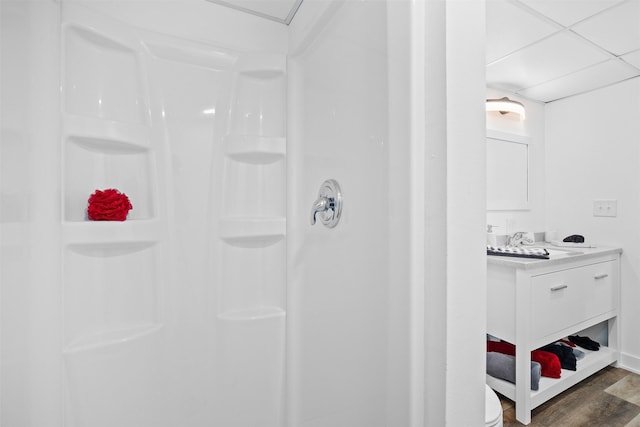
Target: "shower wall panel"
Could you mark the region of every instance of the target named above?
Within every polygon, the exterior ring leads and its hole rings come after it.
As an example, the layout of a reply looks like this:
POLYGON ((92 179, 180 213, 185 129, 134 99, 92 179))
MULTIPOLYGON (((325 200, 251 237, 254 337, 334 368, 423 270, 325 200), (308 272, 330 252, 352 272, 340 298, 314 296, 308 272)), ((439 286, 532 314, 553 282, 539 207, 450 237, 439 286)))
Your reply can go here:
POLYGON ((0 4, 1 83, 0 135, 0 339, 0 425, 18 427, 62 425, 61 361, 60 250, 59 234, 60 218, 60 169, 59 165, 60 63, 60 23, 59 4, 52 1, 34 2, 3 0, 0 4))
POLYGON ((72 3, 63 3, 62 44, 62 212, 65 397, 66 426, 248 426, 280 426, 283 422, 285 282, 285 164, 286 62, 283 54, 251 52, 155 33, 115 19, 102 11, 72 3), (115 188, 129 195, 133 208, 125 222, 89 221, 86 216, 87 199, 95 189, 115 188))
POLYGON ((405 2, 303 2, 291 26, 289 69, 290 95, 288 149, 289 166, 288 257, 288 343, 287 364, 289 424, 298 427, 361 427, 409 425, 408 394, 410 306, 408 218, 409 204, 408 180, 409 124, 407 112, 408 63, 400 52, 406 51, 407 14, 402 14, 405 2), (342 216, 335 228, 325 228, 322 223, 310 224, 309 213, 324 179, 336 179, 341 186, 343 202, 342 216))

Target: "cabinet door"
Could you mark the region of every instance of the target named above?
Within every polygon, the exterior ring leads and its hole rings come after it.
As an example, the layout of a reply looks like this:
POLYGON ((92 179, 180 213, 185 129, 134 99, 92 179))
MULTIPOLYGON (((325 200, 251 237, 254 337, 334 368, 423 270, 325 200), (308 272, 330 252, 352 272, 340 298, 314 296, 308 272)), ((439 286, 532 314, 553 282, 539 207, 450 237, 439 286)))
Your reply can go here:
POLYGON ((531 328, 534 339, 543 337, 553 333, 580 323, 601 314, 614 310, 615 306, 614 291, 613 260, 536 276, 532 278, 531 296, 532 310, 531 328))

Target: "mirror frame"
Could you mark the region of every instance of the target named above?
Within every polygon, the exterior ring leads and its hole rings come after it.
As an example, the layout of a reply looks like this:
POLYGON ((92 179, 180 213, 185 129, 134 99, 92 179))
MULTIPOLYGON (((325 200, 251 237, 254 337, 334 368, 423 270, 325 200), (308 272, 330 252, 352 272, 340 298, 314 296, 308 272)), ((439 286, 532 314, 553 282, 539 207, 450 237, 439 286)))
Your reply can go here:
MULTIPOLYGON (((491 140, 496 140, 521 145, 525 145, 526 149, 526 162, 527 166, 526 171, 526 195, 523 199, 505 200, 489 200, 487 197, 487 211, 494 211, 517 210, 531 210, 531 204, 531 138, 527 136, 503 132, 488 129, 486 133, 486 144, 491 140)), ((488 169, 487 171, 487 195, 488 193, 488 169)))

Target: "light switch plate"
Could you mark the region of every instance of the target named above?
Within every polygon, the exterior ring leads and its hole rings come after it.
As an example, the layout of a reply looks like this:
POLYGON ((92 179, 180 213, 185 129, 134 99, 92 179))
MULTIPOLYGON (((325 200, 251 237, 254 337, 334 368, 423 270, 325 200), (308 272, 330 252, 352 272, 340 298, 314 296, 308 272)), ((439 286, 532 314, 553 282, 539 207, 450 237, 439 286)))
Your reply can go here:
POLYGON ((600 217, 617 217, 617 200, 594 200, 593 205, 593 216, 600 217))

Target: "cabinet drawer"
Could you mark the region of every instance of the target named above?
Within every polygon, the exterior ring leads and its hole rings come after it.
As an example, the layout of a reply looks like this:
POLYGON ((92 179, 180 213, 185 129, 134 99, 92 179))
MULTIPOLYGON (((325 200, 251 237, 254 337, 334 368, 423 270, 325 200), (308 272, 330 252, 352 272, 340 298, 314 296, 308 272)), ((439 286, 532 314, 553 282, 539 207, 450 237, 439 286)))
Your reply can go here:
POLYGON ((533 337, 540 338, 612 310, 615 308, 614 269, 614 261, 609 261, 532 277, 531 298, 531 310, 532 314, 531 327, 533 337))

